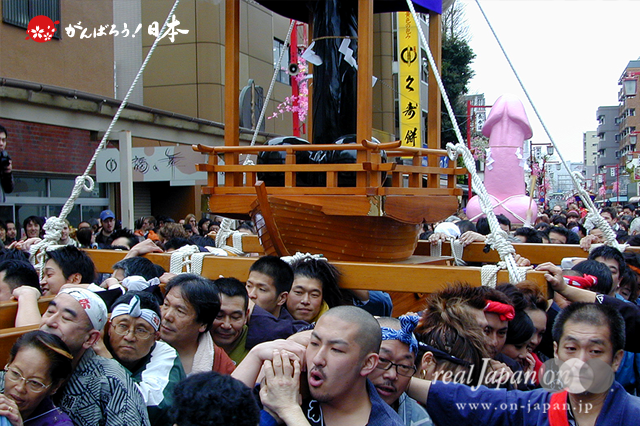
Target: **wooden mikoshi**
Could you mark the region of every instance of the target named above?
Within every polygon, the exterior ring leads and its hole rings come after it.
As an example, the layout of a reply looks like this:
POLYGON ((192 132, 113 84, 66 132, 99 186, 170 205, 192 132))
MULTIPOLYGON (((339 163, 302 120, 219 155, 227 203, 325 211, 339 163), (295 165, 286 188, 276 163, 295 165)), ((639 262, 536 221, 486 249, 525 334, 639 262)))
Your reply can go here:
MULTIPOLYGON (((357 102, 358 108, 356 144, 334 145, 239 146, 238 122, 239 22, 238 1, 226 0, 225 97, 225 147, 194 146, 194 150, 209 154, 208 164, 199 165, 198 170, 208 172, 208 182, 202 194, 209 195, 209 212, 232 218, 253 216, 266 254, 285 256, 297 251, 323 253, 333 260, 391 262, 408 259, 415 250, 421 224, 443 219, 456 211, 462 190, 456 187, 456 177, 466 172, 451 162, 447 167, 440 167, 440 159, 447 151, 439 149, 439 136, 430 131, 429 148, 400 147, 400 142, 377 144, 369 142, 372 138, 373 0, 358 0, 358 67, 357 102), (296 164, 296 151, 355 151, 357 160, 355 164, 296 164), (240 165, 240 154, 256 154, 264 151, 281 151, 285 153, 285 164, 240 165), (296 173, 316 172, 324 176, 322 187, 296 186, 296 173), (257 173, 281 173, 284 177, 284 186, 259 186, 257 173), (355 186, 339 186, 339 173, 355 173, 355 186), (385 150, 390 162, 382 163, 381 150, 385 150), (398 157, 410 158, 401 165, 393 160, 398 157), (219 173, 225 173, 224 185, 218 180, 219 173), (224 156, 224 165, 219 164, 219 156, 224 156)), ((428 119, 439 120, 439 92, 430 89, 430 105, 438 104, 428 119)), ((432 50, 440 51, 439 32, 434 32, 432 50)))

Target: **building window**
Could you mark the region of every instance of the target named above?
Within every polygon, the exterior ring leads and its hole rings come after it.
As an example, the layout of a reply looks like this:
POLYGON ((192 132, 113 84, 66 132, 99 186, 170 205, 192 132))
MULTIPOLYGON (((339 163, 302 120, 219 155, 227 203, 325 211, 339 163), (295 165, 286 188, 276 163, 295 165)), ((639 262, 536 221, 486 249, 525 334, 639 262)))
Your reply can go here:
MULTIPOLYGON (((61 21, 60 4, 60 0, 2 0, 2 16, 3 22, 9 24, 17 26, 21 28, 27 29, 29 21, 36 16, 43 15, 48 17, 53 21, 61 21)), ((60 39, 61 34, 61 24, 57 24, 53 38, 60 39)))
MULTIPOLYGON (((27 217, 33 215, 48 217, 60 214, 62 208, 71 193, 75 179, 71 177, 54 177, 36 176, 18 172, 14 173, 15 187, 13 192, 6 195, 6 203, 0 207, 0 220, 12 220, 19 224, 27 217)), ((96 183, 93 191, 89 193, 83 191, 67 217, 72 226, 76 226, 81 221, 99 217, 99 213, 109 206, 109 197, 107 183, 96 183)))
POLYGON ((421 80, 425 82, 428 82, 428 57, 426 51, 423 49, 421 49, 421 80))
POLYGON ((283 50, 286 49, 284 42, 274 37, 273 44, 273 58, 274 68, 278 70, 278 73, 276 79, 279 82, 285 84, 290 85, 290 77, 287 71, 288 69, 290 59, 288 50, 285 50, 282 60, 280 64, 277 63, 283 50))

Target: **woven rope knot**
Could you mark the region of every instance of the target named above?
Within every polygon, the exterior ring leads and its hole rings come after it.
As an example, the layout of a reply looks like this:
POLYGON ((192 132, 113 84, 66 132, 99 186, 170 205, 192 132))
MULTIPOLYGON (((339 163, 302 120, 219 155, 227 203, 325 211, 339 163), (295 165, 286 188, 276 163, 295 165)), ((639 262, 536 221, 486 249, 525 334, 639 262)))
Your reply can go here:
POLYGON ((451 143, 447 143, 446 146, 447 154, 451 161, 456 161, 460 153, 458 149, 455 144, 451 143))
POLYGON ((170 272, 176 274, 183 273, 183 267, 186 273, 191 273, 191 256, 196 253, 199 253, 200 251, 197 245, 188 245, 180 248, 171 253, 170 266, 170 272))
POLYGON ((328 261, 322 254, 316 254, 296 252, 294 255, 281 257, 281 259, 291 265, 296 262, 300 260, 313 260, 311 259, 320 260, 328 261))
POLYGON ((216 247, 224 250, 239 256, 245 255, 243 250, 242 237, 244 234, 238 231, 230 229, 235 221, 231 219, 224 218, 216 235, 216 247), (228 236, 232 236, 233 246, 227 245, 228 236))
POLYGON ((66 224, 65 220, 61 219, 57 217, 53 216, 53 217, 48 218, 43 226, 43 230, 45 231, 45 235, 44 239, 53 241, 58 242, 62 235, 62 231, 66 224))
POLYGON ((95 186, 95 182, 91 176, 85 175, 87 176, 80 176, 76 177, 75 181, 75 185, 77 186, 81 186, 83 190, 87 192, 91 192, 93 191, 95 186))

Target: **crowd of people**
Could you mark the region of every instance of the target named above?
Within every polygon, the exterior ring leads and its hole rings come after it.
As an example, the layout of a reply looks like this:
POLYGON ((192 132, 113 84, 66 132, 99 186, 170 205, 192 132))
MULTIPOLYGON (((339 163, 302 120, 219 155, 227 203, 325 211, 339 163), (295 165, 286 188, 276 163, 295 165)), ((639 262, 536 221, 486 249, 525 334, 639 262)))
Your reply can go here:
MULTIPOLYGON (((36 330, 22 335, 12 349, 5 370, 0 372, 0 416, 13 425, 330 425, 380 425, 551 424, 585 425, 634 422, 640 414, 639 342, 633 338, 640 327, 638 296, 640 262, 636 256, 599 243, 594 226, 581 237, 573 228, 590 227, 577 209, 578 220, 573 222, 573 210, 560 210, 547 229, 503 227, 515 241, 550 242, 575 232, 562 243, 581 243, 592 250, 582 258, 567 259, 562 265, 538 264, 554 292, 547 296, 534 282, 502 283, 494 288, 455 283, 420 300, 415 309, 394 319, 392 298, 385 292, 342 289, 340 270, 323 256, 259 257, 248 268, 246 281, 221 276, 213 280, 192 273, 170 274, 143 256, 148 253, 174 250, 185 244, 198 245, 203 251, 215 245, 216 222, 188 215, 181 224, 167 218, 141 217, 134 230, 119 229, 112 211, 102 211, 99 225, 82 223, 62 236, 60 245, 47 251, 42 280, 24 252, 41 237, 42 221, 36 217, 24 222, 25 238, 8 244, 0 253, 0 301, 17 300, 16 326, 38 326, 36 330), (127 251, 109 276, 100 276, 84 249, 95 245, 127 251), (52 298, 44 314, 40 313, 39 300, 44 294, 52 298), (90 245, 80 241, 83 229, 88 229, 90 245)), ((463 242, 482 241, 484 220, 473 223, 458 217, 436 225, 429 239, 458 238, 463 242)), ((603 209, 602 216, 614 225, 627 221, 614 210, 603 209)))
MULTIPOLYGON (((570 202, 565 209, 559 204, 550 209, 545 209, 541 207, 534 223, 512 229, 511 222, 508 217, 502 214, 496 215, 501 228, 510 233, 511 242, 558 244, 579 244, 587 251, 593 243, 604 243, 604 232, 588 217, 586 209, 578 202, 570 202)), ((491 232, 488 221, 484 216, 473 222, 466 217, 464 210, 450 217, 442 224, 425 225, 424 231, 421 235, 421 239, 434 241, 458 237, 463 244, 467 244, 478 241, 485 241, 487 235, 491 232)), ((631 203, 623 206, 604 206, 599 213, 615 233, 617 242, 640 247, 640 213, 640 209, 631 203)))

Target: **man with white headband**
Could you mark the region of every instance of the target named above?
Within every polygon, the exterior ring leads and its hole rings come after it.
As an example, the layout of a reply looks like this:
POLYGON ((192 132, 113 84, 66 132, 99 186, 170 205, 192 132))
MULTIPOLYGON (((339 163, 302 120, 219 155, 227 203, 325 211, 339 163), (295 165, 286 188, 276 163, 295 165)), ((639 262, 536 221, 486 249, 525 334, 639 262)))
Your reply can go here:
POLYGON ((375 387, 381 398, 397 412, 406 426, 434 425, 425 409, 414 400, 407 396, 405 392, 409 385, 411 378, 416 372, 415 361, 418 351, 418 342, 413 333, 420 317, 404 315, 399 319, 388 317, 377 318, 381 327, 382 333, 382 341, 379 354, 379 361, 375 369, 368 377, 375 387))
POLYGON ((103 358, 95 353, 92 347, 100 337, 100 333, 107 321, 107 308, 102 299, 93 292, 80 288, 62 289, 51 302, 41 321, 41 330, 58 336, 66 343, 73 357, 74 372, 68 381, 55 396, 55 400, 77 426, 96 425, 114 426, 137 425, 150 425, 145 404, 141 394, 122 366, 113 360, 103 358))
POLYGON ((141 392, 146 404, 151 424, 160 426, 171 425, 167 411, 171 405, 173 389, 186 375, 176 350, 167 343, 159 341, 160 313, 159 305, 154 296, 149 293, 140 291, 130 291, 115 301, 110 319, 105 332, 105 344, 108 351, 103 356, 115 359, 123 365, 141 392))

